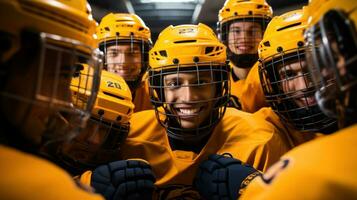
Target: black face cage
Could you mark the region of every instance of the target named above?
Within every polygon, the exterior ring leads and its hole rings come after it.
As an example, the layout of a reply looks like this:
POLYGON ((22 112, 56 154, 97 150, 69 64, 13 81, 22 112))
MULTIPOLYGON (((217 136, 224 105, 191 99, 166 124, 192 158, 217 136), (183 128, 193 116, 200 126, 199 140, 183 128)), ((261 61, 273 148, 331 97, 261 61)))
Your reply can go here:
POLYGON ((90 133, 91 130, 84 129, 78 136, 64 146, 60 144, 57 155, 59 155, 58 159, 60 159, 66 166, 74 171, 82 172, 86 170, 91 170, 99 165, 104 164, 117 160, 121 149, 121 146, 124 142, 127 137, 129 132, 130 124, 128 123, 122 124, 118 124, 113 122, 109 122, 93 117, 91 117, 88 122, 88 126, 95 125, 100 128, 99 132, 94 133, 90 133), (94 145, 87 141, 87 138, 94 137, 96 136, 93 134, 106 134, 101 137, 101 143, 94 145), (83 159, 81 156, 85 151, 86 159, 83 159), (63 149, 61 148, 66 147, 63 149))
POLYGON ((129 37, 116 36, 116 39, 112 40, 105 41, 101 43, 100 43, 99 47, 104 53, 104 64, 103 68, 108 71, 108 64, 116 64, 120 66, 124 64, 125 63, 108 63, 107 60, 107 47, 111 46, 130 45, 130 51, 128 52, 124 52, 124 54, 136 55, 133 49, 135 44, 139 45, 140 47, 141 60, 140 63, 131 63, 132 65, 138 64, 142 67, 140 73, 136 79, 132 80, 126 80, 126 82, 131 90, 134 91, 141 83, 143 75, 144 75, 148 68, 148 62, 149 58, 148 55, 150 50, 152 46, 152 44, 150 40, 146 40, 142 38, 137 38, 132 35, 129 37))
POLYGON ((357 34, 353 22, 349 19, 347 14, 337 10, 331 10, 325 14, 319 22, 308 30, 305 36, 308 42, 313 48, 307 52, 307 59, 311 73, 313 74, 313 79, 317 87, 316 97, 320 107, 325 114, 339 119, 339 125, 342 126, 350 121, 356 121, 357 97, 353 91, 357 83, 357 34))
MULTIPOLYGON (((81 128, 85 127, 86 122, 90 115, 90 112, 94 104, 99 85, 102 60, 102 56, 101 52, 72 39, 46 33, 40 33, 29 30, 23 30, 21 33, 21 48, 8 60, 4 63, 1 63, 1 89, 0 94, 4 99, 6 98, 27 106, 27 111, 19 122, 13 122, 19 124, 10 124, 17 128, 22 129, 24 124, 35 117, 30 115, 32 111, 40 111, 44 113, 47 119, 40 122, 44 125, 44 130, 35 130, 39 133, 30 133, 34 135, 37 134, 42 136, 42 145, 47 145, 54 142, 70 140, 78 134, 81 128), (25 76, 24 73, 29 74, 33 73, 33 82, 24 89, 15 93, 4 90, 4 86, 10 80, 18 76, 25 76), (73 95, 71 88, 88 91, 89 95, 84 97, 80 95, 73 95), (86 83, 82 85, 74 85, 72 80, 79 76, 87 79, 86 83), (89 66, 87 70, 83 70, 82 65, 78 64, 85 64, 89 66), (20 75, 16 70, 17 68, 21 70, 20 75), (31 91, 31 97, 27 93, 31 91), (79 100, 81 103, 75 105, 79 100)), ((27 130, 18 130, 25 133, 27 130)))
MULTIPOLYGON (((229 77, 230 69, 228 64, 206 63, 195 63, 191 65, 181 65, 179 64, 170 66, 166 66, 159 69, 149 69, 149 88, 151 101, 155 108, 156 115, 160 123, 167 131, 169 137, 180 140, 187 141, 192 141, 199 140, 209 135, 214 127, 224 115, 230 94, 230 86, 229 77), (215 97, 197 101, 185 102, 185 104, 212 103, 213 105, 208 118, 196 128, 190 129, 184 129, 181 125, 181 117, 173 112, 172 112, 171 108, 181 103, 175 102, 169 102, 165 100, 164 89, 172 86, 164 86, 164 75, 177 74, 177 80, 180 73, 197 73, 197 84, 179 85, 176 87, 189 87, 198 88, 204 86, 216 86, 215 97), (200 83, 200 76, 205 72, 210 72, 210 82, 206 83, 200 83)), ((199 118, 200 116, 196 115, 195 117, 199 118)))
POLYGON ((280 53, 267 58, 261 62, 259 71, 262 87, 267 101, 275 112, 279 115, 281 119, 289 124, 299 131, 318 132, 324 132, 325 130, 329 131, 335 124, 335 120, 332 119, 323 114, 315 102, 311 101, 311 98, 314 98, 315 88, 311 81, 311 74, 303 66, 303 62, 305 62, 305 50, 302 48, 297 48, 280 53), (299 78, 303 78, 306 88, 291 89, 288 84, 299 78), (287 67, 289 64, 299 62, 299 69, 292 70, 287 67), (297 101, 301 101, 301 105, 298 105, 297 101))
POLYGON ((238 54, 234 52, 230 49, 230 45, 238 46, 238 39, 243 39, 243 42, 247 40, 246 36, 250 38, 249 40, 257 41, 256 49, 258 49, 259 42, 263 39, 263 35, 269 22, 270 22, 271 18, 267 18, 262 16, 256 16, 248 16, 244 18, 234 19, 222 23, 218 22, 217 25, 217 34, 220 40, 227 48, 227 58, 236 66, 242 68, 249 68, 253 66, 257 62, 258 58, 258 50, 254 53, 248 54, 238 54), (229 39, 230 27, 231 23, 232 24, 236 22, 253 22, 258 23, 261 27, 262 32, 260 33, 253 30, 240 30, 242 31, 246 31, 246 34, 241 38, 234 36, 233 39, 229 39))

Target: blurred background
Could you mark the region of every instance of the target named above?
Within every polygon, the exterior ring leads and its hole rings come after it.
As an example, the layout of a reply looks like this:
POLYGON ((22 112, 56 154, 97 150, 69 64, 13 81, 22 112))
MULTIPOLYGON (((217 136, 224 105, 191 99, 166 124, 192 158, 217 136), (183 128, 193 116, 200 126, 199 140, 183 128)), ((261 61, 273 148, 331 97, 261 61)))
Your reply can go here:
MULTIPOLYGON (((215 30, 218 19, 218 12, 223 7, 225 0, 89 0, 92 7, 94 18, 99 22, 102 17, 111 12, 135 13, 143 19, 147 26, 151 29, 153 42, 155 42, 158 35, 163 29, 170 25, 191 24, 203 23, 209 26, 215 30)), ((272 6, 274 15, 279 15, 288 11, 300 8, 308 3, 308 0, 267 0, 270 6, 272 6)))

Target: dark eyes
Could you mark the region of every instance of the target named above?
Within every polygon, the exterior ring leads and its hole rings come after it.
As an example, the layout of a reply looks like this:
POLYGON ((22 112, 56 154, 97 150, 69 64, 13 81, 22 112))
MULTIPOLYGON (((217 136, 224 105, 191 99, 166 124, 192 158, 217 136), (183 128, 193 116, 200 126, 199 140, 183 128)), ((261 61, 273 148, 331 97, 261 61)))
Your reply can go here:
POLYGON ((251 35, 255 34, 260 33, 260 30, 258 29, 241 30, 242 29, 234 29, 230 31, 237 34, 242 34, 240 33, 245 32, 249 35, 251 35))
POLYGON ((171 88, 175 88, 179 86, 178 85, 179 83, 175 81, 170 81, 172 82, 168 82, 167 85, 167 86, 171 88))
POLYGON ((282 71, 280 75, 282 78, 282 79, 286 79, 293 78, 298 75, 292 70, 285 70, 287 71, 282 71))
MULTIPOLYGON (((174 81, 170 81, 166 83, 166 86, 170 88, 171 89, 175 89, 179 88, 182 84, 181 82, 174 81)), ((205 86, 209 85, 210 81, 208 80, 199 80, 201 81, 197 81, 189 84, 192 85, 193 87, 196 86, 205 86)))
POLYGON ((141 51, 139 50, 134 49, 131 53, 129 49, 129 51, 109 51, 107 52, 107 56, 111 57, 115 57, 119 55, 117 54, 121 54, 119 53, 124 54, 130 55, 137 54, 141 54, 141 51))
POLYGON ((109 51, 108 53, 107 51, 107 56, 114 57, 116 57, 118 55, 118 51, 109 51))

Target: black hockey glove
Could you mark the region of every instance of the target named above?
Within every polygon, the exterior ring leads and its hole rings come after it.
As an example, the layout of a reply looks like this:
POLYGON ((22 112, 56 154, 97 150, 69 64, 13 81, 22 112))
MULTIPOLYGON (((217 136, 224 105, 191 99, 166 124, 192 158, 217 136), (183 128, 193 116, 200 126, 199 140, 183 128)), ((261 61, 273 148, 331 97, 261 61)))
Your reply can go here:
POLYGON ((208 160, 202 162, 199 167, 194 183, 195 188, 198 190, 201 196, 208 200, 237 200, 237 199, 243 191, 250 181, 256 177, 261 175, 261 173, 252 167, 243 163, 239 160, 228 156, 224 154, 225 155, 210 155, 208 160))
POLYGON ((152 199, 152 195, 154 190, 155 177, 149 164, 143 160, 123 160, 119 161, 112 162, 106 165, 102 165, 96 168, 93 172, 91 178, 91 185, 95 190, 98 193, 102 194, 106 200, 134 200, 138 199, 143 200, 147 200, 152 199))

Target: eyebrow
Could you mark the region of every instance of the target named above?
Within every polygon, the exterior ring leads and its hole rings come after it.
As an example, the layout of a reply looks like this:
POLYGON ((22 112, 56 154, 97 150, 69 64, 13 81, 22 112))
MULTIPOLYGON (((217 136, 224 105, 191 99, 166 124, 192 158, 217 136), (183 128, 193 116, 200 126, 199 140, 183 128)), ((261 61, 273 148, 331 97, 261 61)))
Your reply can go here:
POLYGON ((236 26, 229 27, 232 29, 240 29, 244 28, 245 29, 250 28, 251 29, 255 28, 256 29, 260 29, 261 28, 260 25, 253 24, 255 25, 250 25, 236 26))
MULTIPOLYGON (((211 80, 211 76, 209 75, 203 75, 199 76, 199 79, 197 75, 196 77, 196 73, 194 76, 189 76, 188 78, 184 78, 189 80, 187 81, 198 80, 211 80)), ((175 76, 171 75, 173 76, 167 76, 169 75, 164 76, 164 81, 176 80, 180 80, 184 79, 183 77, 178 75, 178 74, 173 75, 175 76)))
POLYGON ((298 71, 302 71, 307 69, 307 65, 302 62, 297 63, 300 65, 293 67, 290 66, 294 63, 291 63, 285 64, 285 66, 280 67, 279 72, 280 74, 280 72, 284 72, 290 70, 295 71, 293 72, 298 71))
MULTIPOLYGON (((107 51, 117 51, 120 50, 118 51, 123 50, 119 48, 119 45, 118 47, 114 47, 110 46, 112 47, 107 47, 107 51)), ((137 50, 141 50, 141 47, 139 46, 133 46, 133 49, 137 50)), ((129 46, 126 47, 128 48, 124 50, 129 50, 132 48, 129 46)))

